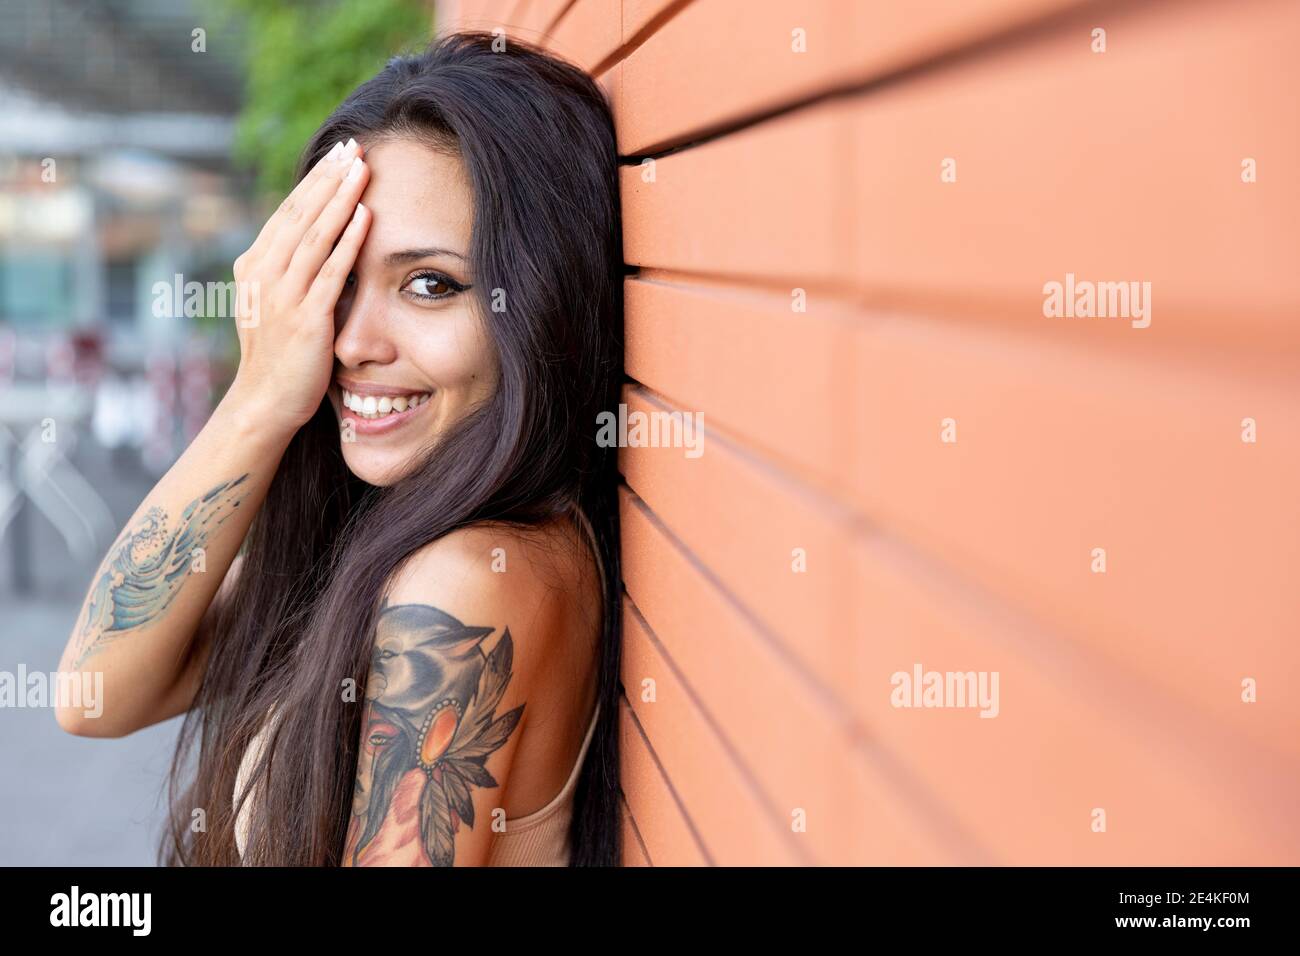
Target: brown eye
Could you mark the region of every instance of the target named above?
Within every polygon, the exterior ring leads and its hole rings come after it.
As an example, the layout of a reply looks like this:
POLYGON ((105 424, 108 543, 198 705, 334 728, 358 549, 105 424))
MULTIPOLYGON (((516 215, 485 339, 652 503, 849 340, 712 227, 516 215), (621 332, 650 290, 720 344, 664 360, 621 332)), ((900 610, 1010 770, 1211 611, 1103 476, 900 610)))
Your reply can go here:
POLYGON ((443 300, 464 291, 468 287, 445 275, 437 272, 420 272, 409 278, 403 287, 402 292, 416 300, 443 300))
POLYGON ((417 276, 412 279, 408 286, 409 290, 418 295, 433 296, 443 296, 450 292, 451 288, 446 281, 434 276, 417 276))

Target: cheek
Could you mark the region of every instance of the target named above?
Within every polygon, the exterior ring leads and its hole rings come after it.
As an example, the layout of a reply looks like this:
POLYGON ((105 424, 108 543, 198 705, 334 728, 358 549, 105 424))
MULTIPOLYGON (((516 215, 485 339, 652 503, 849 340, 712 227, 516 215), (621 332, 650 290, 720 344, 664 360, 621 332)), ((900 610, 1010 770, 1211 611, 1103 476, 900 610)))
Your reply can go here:
POLYGON ((421 369, 433 385, 448 393, 462 393, 467 397, 482 390, 485 384, 490 390, 496 378, 495 353, 486 329, 469 309, 438 316, 435 321, 427 322, 418 335, 412 337, 405 345, 412 364, 421 369))

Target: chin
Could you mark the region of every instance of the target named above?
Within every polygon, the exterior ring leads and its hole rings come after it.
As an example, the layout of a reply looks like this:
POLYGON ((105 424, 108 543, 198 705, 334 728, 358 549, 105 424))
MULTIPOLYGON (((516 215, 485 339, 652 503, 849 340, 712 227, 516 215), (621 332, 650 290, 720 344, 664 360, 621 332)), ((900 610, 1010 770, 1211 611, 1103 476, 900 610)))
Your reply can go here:
POLYGON ((343 458, 350 472, 356 477, 370 485, 378 487, 386 487, 395 483, 411 471, 413 456, 390 452, 378 453, 368 449, 362 449, 347 444, 343 445, 343 458))
POLYGON ((421 441, 397 440, 404 434, 399 430, 364 424, 341 408, 336 398, 331 395, 330 400, 340 424, 341 433, 346 430, 342 426, 350 421, 353 438, 349 441, 341 441, 341 449, 345 464, 354 476, 372 486, 385 487, 395 483, 415 468, 420 454, 421 441))

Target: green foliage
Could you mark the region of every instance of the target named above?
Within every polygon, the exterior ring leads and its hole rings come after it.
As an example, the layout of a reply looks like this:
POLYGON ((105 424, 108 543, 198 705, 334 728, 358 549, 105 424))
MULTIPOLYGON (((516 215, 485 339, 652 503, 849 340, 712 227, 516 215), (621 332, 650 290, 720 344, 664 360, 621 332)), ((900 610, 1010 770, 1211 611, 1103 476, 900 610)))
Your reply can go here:
POLYGON ((432 32, 432 5, 422 0, 209 0, 219 11, 241 20, 245 37, 247 86, 244 110, 239 118, 235 146, 236 159, 257 169, 259 190, 279 197, 290 190, 298 157, 310 137, 332 110, 360 83, 376 74, 393 55, 419 50, 427 44, 432 32))

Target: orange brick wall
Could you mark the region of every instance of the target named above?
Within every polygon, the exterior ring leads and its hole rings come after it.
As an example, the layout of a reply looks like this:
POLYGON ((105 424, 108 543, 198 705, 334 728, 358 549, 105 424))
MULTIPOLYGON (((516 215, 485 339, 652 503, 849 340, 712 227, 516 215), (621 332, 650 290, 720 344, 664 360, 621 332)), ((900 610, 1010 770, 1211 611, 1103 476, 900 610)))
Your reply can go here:
POLYGON ((623 732, 628 864, 1300 864, 1300 494, 1300 291, 1300 125, 1295 116, 1300 8, 1293 0, 1098 2, 1059 0, 463 0, 439 4, 438 29, 497 29, 544 45, 594 72, 611 97, 618 123, 626 236, 627 405, 704 414, 704 455, 691 460, 679 449, 625 448, 622 459, 626 621, 623 732), (1149 327, 1123 319, 1044 317, 1044 284, 1070 274, 1096 281, 1151 282, 1149 327), (891 676, 923 669, 999 674, 999 712, 893 707, 891 676))

